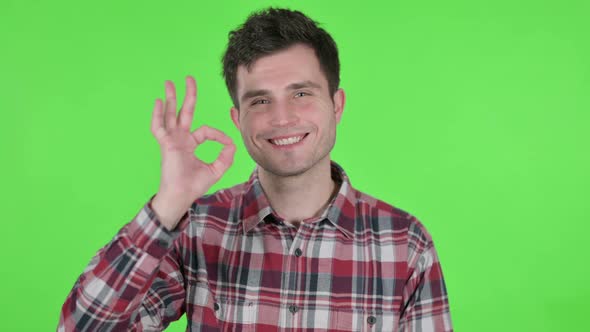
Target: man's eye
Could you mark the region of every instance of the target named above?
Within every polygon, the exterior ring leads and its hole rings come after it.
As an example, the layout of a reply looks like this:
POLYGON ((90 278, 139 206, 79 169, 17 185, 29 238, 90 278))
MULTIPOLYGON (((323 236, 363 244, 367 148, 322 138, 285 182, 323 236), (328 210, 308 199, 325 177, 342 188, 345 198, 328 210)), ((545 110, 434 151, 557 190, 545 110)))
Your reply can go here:
POLYGON ((258 99, 260 100, 256 100, 252 102, 252 105, 263 104, 268 104, 269 102, 268 100, 264 99, 258 99))
POLYGON ((300 97, 308 95, 306 92, 299 92, 294 96, 299 97, 300 97))

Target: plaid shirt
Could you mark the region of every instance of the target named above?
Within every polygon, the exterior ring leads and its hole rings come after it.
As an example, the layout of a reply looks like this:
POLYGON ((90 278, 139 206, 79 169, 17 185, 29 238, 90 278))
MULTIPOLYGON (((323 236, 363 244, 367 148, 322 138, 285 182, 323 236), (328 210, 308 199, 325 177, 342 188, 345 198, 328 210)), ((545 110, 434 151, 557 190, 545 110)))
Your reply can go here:
POLYGON ((422 224, 411 215, 354 189, 340 166, 332 161, 332 177, 341 187, 321 216, 304 220, 298 228, 286 223, 271 209, 255 170, 248 182, 202 197, 194 202, 175 230, 169 231, 161 225, 148 202, 134 219, 121 229, 112 240, 95 255, 72 289, 63 306, 58 331, 161 331, 186 312, 188 331, 302 331, 307 329, 337 331, 452 331, 447 294, 440 265, 431 237, 422 224))

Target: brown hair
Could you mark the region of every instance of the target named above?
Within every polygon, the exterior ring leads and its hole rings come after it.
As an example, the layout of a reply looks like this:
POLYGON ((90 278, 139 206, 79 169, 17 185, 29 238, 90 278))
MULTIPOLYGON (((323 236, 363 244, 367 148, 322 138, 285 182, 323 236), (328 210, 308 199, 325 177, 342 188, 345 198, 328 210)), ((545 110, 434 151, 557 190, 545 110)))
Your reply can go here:
POLYGON ((239 65, 244 65, 249 69, 252 64, 261 57, 277 52, 299 43, 307 45, 313 48, 320 63, 320 67, 327 79, 331 97, 339 87, 340 76, 339 78, 340 67, 337 46, 332 37, 314 21, 299 11, 271 7, 251 14, 243 24, 229 33, 229 39, 226 51, 222 58, 224 76, 228 90, 235 107, 239 108, 239 102, 237 94, 237 70, 239 65))

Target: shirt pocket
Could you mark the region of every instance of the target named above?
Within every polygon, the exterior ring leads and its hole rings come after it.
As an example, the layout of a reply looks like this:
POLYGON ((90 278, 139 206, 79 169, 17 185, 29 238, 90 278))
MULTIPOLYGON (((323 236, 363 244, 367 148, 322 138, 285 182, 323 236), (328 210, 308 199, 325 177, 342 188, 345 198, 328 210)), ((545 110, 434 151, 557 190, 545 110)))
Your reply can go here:
POLYGON ((336 330, 341 331, 398 331, 399 319, 399 313, 392 311, 386 311, 371 309, 340 309, 335 311, 336 315, 336 330))
POLYGON ((239 300, 228 298, 220 297, 215 299, 214 307, 216 316, 220 326, 223 331, 231 331, 235 330, 250 331, 255 331, 256 315, 254 302, 249 301, 239 300))

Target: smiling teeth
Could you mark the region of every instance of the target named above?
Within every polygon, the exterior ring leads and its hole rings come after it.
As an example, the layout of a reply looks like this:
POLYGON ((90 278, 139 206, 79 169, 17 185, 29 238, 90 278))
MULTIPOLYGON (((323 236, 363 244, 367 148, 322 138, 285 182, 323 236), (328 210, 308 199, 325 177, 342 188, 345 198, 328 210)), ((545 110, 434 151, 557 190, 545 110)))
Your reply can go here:
POLYGON ((288 145, 296 143, 300 141, 305 136, 301 135, 303 136, 299 136, 282 139, 271 139, 270 142, 276 145, 288 145))

